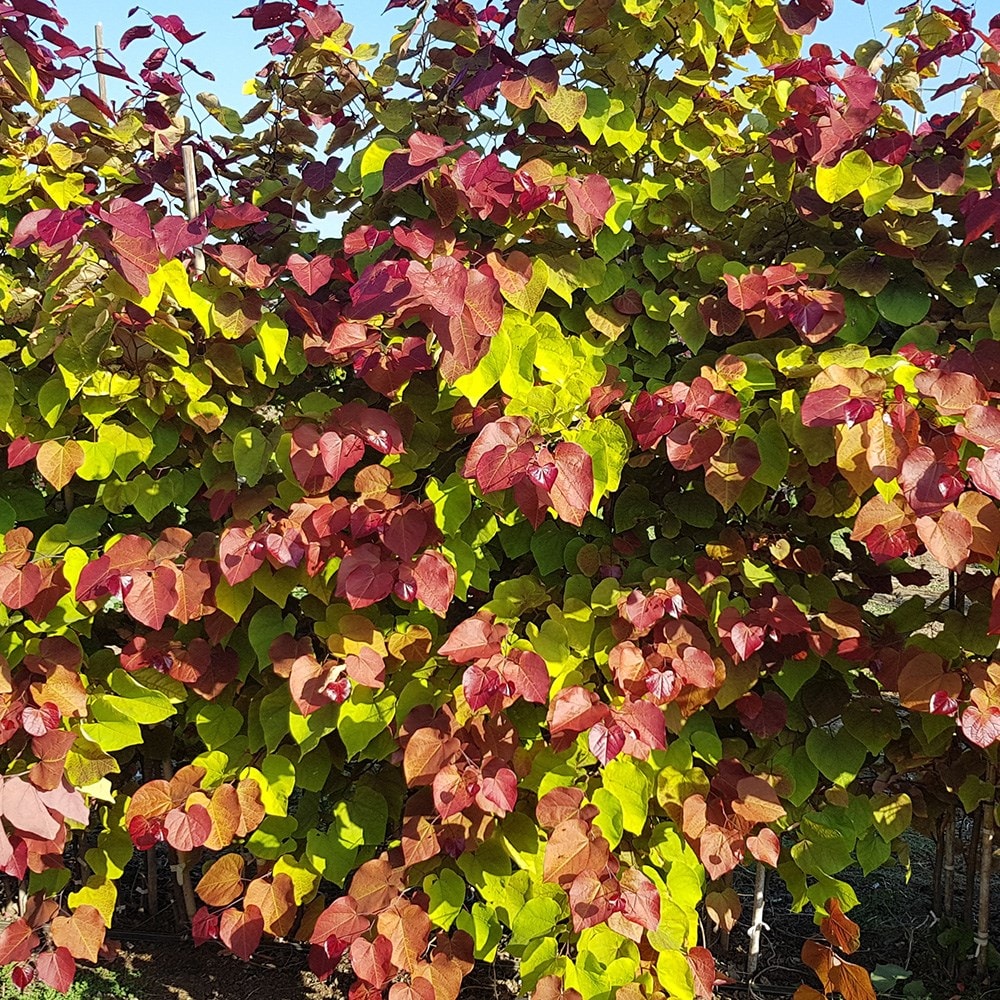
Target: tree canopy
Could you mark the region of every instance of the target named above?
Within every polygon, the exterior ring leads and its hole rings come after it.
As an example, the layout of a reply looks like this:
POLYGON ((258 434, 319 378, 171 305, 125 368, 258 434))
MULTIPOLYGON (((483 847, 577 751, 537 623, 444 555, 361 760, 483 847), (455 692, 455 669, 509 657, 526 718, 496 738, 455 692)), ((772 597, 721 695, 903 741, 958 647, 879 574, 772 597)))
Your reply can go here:
POLYGON ((323 977, 349 959, 355 1000, 454 1000, 473 961, 510 953, 535 1000, 710 997, 718 972, 699 921, 731 928, 740 906, 725 877, 744 862, 776 869, 798 908, 816 912, 800 996, 874 997, 866 971, 846 958, 858 945, 847 866, 907 865, 905 831, 940 832, 960 809, 992 817, 1000 718, 999 609, 994 611, 1000 531, 1000 16, 979 24, 965 7, 906 6, 881 37, 842 53, 809 41, 833 0, 391 0, 399 27, 385 53, 363 42, 331 3, 269 0, 240 12, 260 33, 250 112, 222 106, 186 48, 197 36, 177 17, 139 12, 118 46, 100 54, 67 38, 64 18, 44 0, 8 0, 0 9, 0 645, 0 869, 25 887, 29 905, 0 935, 0 963, 65 991, 79 962, 108 958, 121 876, 137 850, 175 852, 195 937, 249 958, 265 935, 311 943, 310 966, 323 977), (881 605, 871 599, 904 586, 914 596, 881 605), (121 89, 122 99, 102 98, 97 76, 121 89))

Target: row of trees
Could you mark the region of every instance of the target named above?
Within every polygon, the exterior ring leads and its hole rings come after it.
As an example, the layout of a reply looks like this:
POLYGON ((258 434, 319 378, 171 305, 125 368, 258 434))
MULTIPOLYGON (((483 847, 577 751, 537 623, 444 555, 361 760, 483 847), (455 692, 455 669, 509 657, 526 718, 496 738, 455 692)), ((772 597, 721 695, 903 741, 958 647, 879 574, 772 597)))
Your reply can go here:
POLYGON ((181 18, 140 13, 113 54, 77 45, 47 0, 10 0, 0 8, 0 452, 0 762, 0 869, 21 887, 21 909, 0 936, 0 963, 65 991, 78 963, 108 956, 121 876, 137 852, 171 851, 196 942, 217 939, 246 959, 265 935, 310 942, 310 965, 323 978, 348 960, 354 1000, 454 1000, 473 962, 508 952, 537 1000, 710 997, 718 974, 701 925, 731 930, 740 914, 730 875, 743 863, 778 871, 796 907, 817 914, 799 997, 873 998, 869 975, 847 957, 859 944, 845 868, 905 864, 909 828, 940 838, 943 908, 951 907, 956 815, 978 815, 969 868, 982 867, 979 925, 963 946, 986 967, 1000 688, 994 597, 1000 529, 1000 306, 998 300, 1000 17, 979 25, 965 8, 906 6, 883 40, 862 42, 852 54, 802 42, 831 11, 831 0, 650 0, 392 1, 402 25, 384 54, 359 41, 331 3, 269 0, 241 12, 262 35, 252 110, 242 116, 207 93, 181 18), (873 612, 872 595, 918 587, 918 596, 873 612), (126 97, 109 104, 97 80, 115 78, 126 97))

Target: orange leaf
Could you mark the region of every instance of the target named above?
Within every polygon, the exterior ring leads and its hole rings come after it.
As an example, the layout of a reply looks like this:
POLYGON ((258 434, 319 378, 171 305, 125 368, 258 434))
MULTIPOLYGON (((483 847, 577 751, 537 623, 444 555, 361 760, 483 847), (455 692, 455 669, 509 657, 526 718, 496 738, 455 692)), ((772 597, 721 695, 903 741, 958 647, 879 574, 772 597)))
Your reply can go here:
POLYGON ((355 873, 351 882, 349 895, 355 900, 359 912, 363 914, 374 914, 386 908, 396 897, 402 886, 402 879, 385 858, 377 858, 364 863, 355 873))
POLYGON ((378 916, 378 931, 392 942, 392 962, 399 968, 412 973, 427 947, 431 928, 431 922, 426 910, 397 896, 388 908, 378 916))
POLYGON ((51 926, 51 938, 56 947, 65 947, 74 958, 96 962, 105 938, 106 928, 103 917, 95 907, 88 905, 81 905, 70 917, 58 917, 53 920, 51 926))
POLYGON ((827 901, 826 908, 829 914, 821 920, 820 929, 829 942, 845 953, 850 954, 857 950, 860 945, 860 929, 858 925, 844 914, 839 902, 835 897, 827 901))
POLYGON ((220 858, 205 871, 196 888, 196 893, 209 906, 228 906, 240 896, 243 890, 244 859, 234 852, 220 858))
POLYGON ((241 837, 246 836, 256 830, 264 819, 265 811, 262 803, 260 787, 254 779, 248 778, 240 781, 237 790, 240 812, 240 821, 236 831, 236 836, 241 837))
POLYGON ((220 937, 223 942, 235 955, 247 962, 261 941, 264 925, 262 916, 256 905, 248 904, 243 911, 231 907, 223 912, 220 919, 220 937))
POLYGON ((222 784, 215 790, 208 806, 208 811, 212 821, 212 831, 204 846, 211 850, 221 850, 231 845, 239 827, 241 819, 240 801, 236 787, 229 784, 222 784))
POLYGON ((85 456, 81 445, 74 441, 68 441, 64 444, 54 440, 49 440, 42 443, 36 456, 36 463, 39 472, 56 490, 60 490, 67 485, 84 462, 85 456))
POLYGON ((285 873, 280 873, 272 879, 257 878, 247 887, 245 905, 254 905, 260 910, 266 932, 276 937, 285 937, 291 929, 295 919, 296 911, 294 886, 289 875, 285 873))
POLYGON ((877 1000, 868 971, 861 966, 843 961, 835 958, 830 970, 830 981, 834 990, 840 993, 845 1000, 877 1000))

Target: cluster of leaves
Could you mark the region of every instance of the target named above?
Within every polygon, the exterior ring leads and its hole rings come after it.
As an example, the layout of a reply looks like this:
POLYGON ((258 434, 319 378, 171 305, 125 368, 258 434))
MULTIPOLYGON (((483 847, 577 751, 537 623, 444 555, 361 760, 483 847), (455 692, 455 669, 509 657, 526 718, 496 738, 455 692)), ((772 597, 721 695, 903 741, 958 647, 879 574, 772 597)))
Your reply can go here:
POLYGON ((73 42, 50 0, 10 0, 0 8, 0 723, 0 871, 24 883, 29 905, 0 935, 0 964, 65 991, 79 962, 110 958, 119 879, 136 851, 172 850, 182 881, 199 872, 191 931, 248 959, 265 935, 305 942, 319 976, 349 963, 352 1000, 454 1000, 471 965, 507 950, 536 1000, 709 997, 718 976, 701 915, 730 930, 740 911, 727 877, 744 862, 776 868, 798 909, 813 908, 821 937, 802 950, 825 995, 873 998, 866 971, 843 958, 859 946, 844 869, 908 863, 903 833, 993 800, 986 769, 1000 739, 1000 582, 1000 305, 1000 18, 979 26, 964 8, 914 5, 853 55, 802 42, 831 11, 829 0, 574 0, 390 2, 404 23, 382 56, 322 0, 262 2, 240 13, 261 33, 267 62, 247 86, 257 103, 243 115, 187 88, 199 71, 186 49, 198 38, 177 16, 139 16, 119 48, 155 44, 139 71, 73 42), (196 152, 198 206, 185 213, 184 145, 196 152), (902 585, 927 591, 879 613, 870 599, 902 585), (88 873, 80 884, 63 859, 71 837, 88 873), (124 87, 119 101, 99 97, 94 72, 124 87))

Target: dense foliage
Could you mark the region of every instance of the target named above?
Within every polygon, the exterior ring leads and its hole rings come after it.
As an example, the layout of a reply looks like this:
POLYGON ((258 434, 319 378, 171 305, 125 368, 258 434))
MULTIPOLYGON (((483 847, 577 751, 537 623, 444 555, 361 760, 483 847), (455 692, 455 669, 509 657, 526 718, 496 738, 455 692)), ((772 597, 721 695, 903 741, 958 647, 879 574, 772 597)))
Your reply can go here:
POLYGON ((905 830, 940 831, 957 811, 992 810, 1000 713, 999 610, 992 612, 1000 534, 1000 179, 1000 17, 977 25, 965 8, 906 6, 884 36, 845 54, 803 41, 832 10, 830 0, 499 0, 480 9, 460 0, 392 0, 400 27, 385 55, 357 40, 332 4, 266 1, 242 12, 262 34, 252 110, 241 116, 206 92, 179 17, 138 14, 116 51, 98 54, 68 39, 62 17, 44 0, 0 4, 0 454, 0 869, 22 885, 27 903, 0 936, 0 965, 15 962, 14 980, 68 988, 77 962, 107 957, 120 877, 136 851, 174 851, 197 942, 215 939, 247 958, 265 935, 311 942, 310 964, 322 977, 349 960, 355 1000, 454 1000, 472 962, 507 950, 538 1000, 710 996, 717 972, 700 927, 732 927, 740 905, 726 877, 744 862, 776 868, 797 907, 817 913, 801 996, 873 997, 866 971, 844 957, 858 946, 845 867, 906 863, 905 830), (197 152, 197 204, 185 215, 184 143, 197 152), (917 596, 872 610, 871 597, 906 584, 917 596), (926 568, 952 573, 947 595, 926 568), (97 73, 121 98, 101 99, 97 73))

